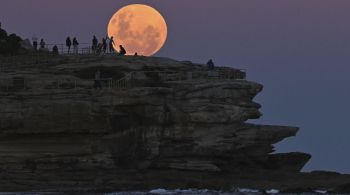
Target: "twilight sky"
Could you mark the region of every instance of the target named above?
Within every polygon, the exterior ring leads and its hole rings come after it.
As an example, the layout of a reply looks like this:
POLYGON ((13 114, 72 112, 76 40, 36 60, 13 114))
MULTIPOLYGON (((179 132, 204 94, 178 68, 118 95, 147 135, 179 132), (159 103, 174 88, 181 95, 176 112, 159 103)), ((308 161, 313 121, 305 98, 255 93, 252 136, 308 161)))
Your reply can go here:
POLYGON ((322 169, 350 173, 350 133, 349 129, 350 93, 350 21, 350 0, 344 0, 181 0, 128 1, 123 0, 0 0, 0 20, 7 31, 16 33, 23 37, 29 38, 34 34, 45 39, 47 43, 63 43, 68 35, 77 37, 80 42, 90 43, 93 33, 100 37, 105 36, 108 22, 113 13, 124 5, 135 3, 145 3, 158 9, 167 20, 169 33, 167 42, 157 56, 165 56, 181 60, 189 60, 204 63, 212 57, 217 64, 247 69, 249 79, 264 84, 265 89, 255 100, 263 105, 262 111, 264 115, 261 119, 250 122, 259 123, 299 126, 301 130, 296 138, 289 139, 277 145, 278 152, 301 151, 313 154, 311 162, 306 166, 305 171, 322 169))

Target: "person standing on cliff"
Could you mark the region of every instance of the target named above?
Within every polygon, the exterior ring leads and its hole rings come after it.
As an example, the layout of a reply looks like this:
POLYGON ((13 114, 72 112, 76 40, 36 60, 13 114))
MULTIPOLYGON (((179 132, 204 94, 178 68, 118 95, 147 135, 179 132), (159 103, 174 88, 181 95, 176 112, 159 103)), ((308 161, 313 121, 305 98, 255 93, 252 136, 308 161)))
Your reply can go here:
POLYGON ((215 69, 214 71, 215 67, 214 63, 212 59, 210 59, 207 63, 208 73, 208 77, 210 78, 214 78, 218 76, 218 75, 215 71, 215 69))
POLYGON ((45 43, 44 39, 41 39, 40 44, 40 49, 45 49, 45 47, 46 43, 45 43))
POLYGON ((79 44, 75 36, 73 39, 73 49, 75 54, 78 54, 78 46, 79 44))
POLYGON ((68 49, 68 55, 70 53, 70 49, 71 49, 72 42, 70 38, 71 37, 67 37, 66 41, 66 45, 68 49))
POLYGON ((114 37, 112 35, 111 38, 109 40, 109 52, 112 53, 114 52, 114 45, 115 45, 114 41, 114 37))
POLYGON ((33 47, 36 52, 38 49, 38 39, 36 35, 33 35, 32 37, 33 47))
POLYGON ((106 53, 107 49, 107 40, 104 38, 102 38, 102 47, 103 53, 106 53))
POLYGON ((98 43, 98 41, 95 35, 93 36, 92 45, 92 51, 95 53, 97 49, 98 43))
POLYGON ((207 63, 208 70, 214 70, 215 68, 215 67, 214 63, 212 59, 210 59, 207 63))

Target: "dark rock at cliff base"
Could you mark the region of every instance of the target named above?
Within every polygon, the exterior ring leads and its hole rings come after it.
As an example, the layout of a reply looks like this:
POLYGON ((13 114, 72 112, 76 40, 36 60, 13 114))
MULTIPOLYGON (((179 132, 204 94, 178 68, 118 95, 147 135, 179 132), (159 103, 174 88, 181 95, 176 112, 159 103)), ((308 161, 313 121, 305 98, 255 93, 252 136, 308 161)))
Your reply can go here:
POLYGON ((332 193, 339 193, 337 194, 342 193, 349 193, 350 191, 350 183, 345 183, 347 184, 343 184, 338 186, 333 190, 332 189, 332 193))
MULTIPOLYGON (((295 136, 299 129, 295 127, 251 124, 246 120, 260 118, 260 105, 254 101, 254 97, 263 89, 262 85, 245 79, 246 71, 224 67, 217 67, 215 71, 208 72, 205 65, 176 61, 169 58, 97 56, 93 55, 65 56, 22 56, 11 62, 1 61, 0 100, 0 164, 2 177, 0 191, 6 190, 15 191, 57 189, 74 190, 78 189, 93 190, 147 189, 159 187, 178 188, 229 188, 234 186, 264 188, 280 187, 303 188, 302 183, 315 181, 316 187, 325 184, 317 180, 313 180, 313 175, 306 175, 298 173, 312 156, 302 153, 275 154, 273 145, 288 137, 295 136), (97 70, 102 75, 100 80, 94 81, 97 70), (97 81, 101 88, 95 88, 97 81)), ((348 178, 344 176, 331 176, 337 184, 348 178)))

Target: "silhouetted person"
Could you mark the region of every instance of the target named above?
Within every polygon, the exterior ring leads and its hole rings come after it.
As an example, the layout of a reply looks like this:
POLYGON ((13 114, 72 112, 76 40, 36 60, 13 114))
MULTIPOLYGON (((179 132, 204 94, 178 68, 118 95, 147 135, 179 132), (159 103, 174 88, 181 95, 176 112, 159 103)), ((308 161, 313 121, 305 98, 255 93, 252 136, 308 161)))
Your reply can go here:
POLYGON ((76 54, 78 54, 78 46, 79 44, 75 36, 73 39, 73 52, 76 54))
POLYGON ((58 55, 59 53, 57 45, 54 45, 52 50, 53 54, 58 55))
POLYGON ((98 43, 97 48, 95 52, 97 54, 101 54, 103 51, 103 47, 102 43, 98 43))
POLYGON ((134 55, 134 57, 137 57, 138 55, 137 51, 134 55))
POLYGON ((112 35, 111 38, 109 40, 109 51, 110 53, 114 52, 114 45, 115 45, 114 41, 114 37, 112 35))
POLYGON ((122 56, 123 56, 127 53, 125 49, 122 45, 118 46, 120 47, 120 50, 119 55, 122 56))
POLYGON ((36 35, 33 35, 32 39, 33 45, 34 50, 36 51, 38 48, 38 39, 36 35))
POLYGON ((102 49, 105 54, 107 50, 107 40, 104 38, 102 38, 102 49))
POLYGON ((92 45, 92 49, 95 53, 96 52, 98 44, 98 40, 97 40, 96 36, 93 36, 92 45))
POLYGON ((70 38, 71 37, 67 37, 66 41, 66 45, 68 49, 68 53, 70 53, 71 45, 72 47, 72 42, 70 38))
POLYGON ((40 43, 40 47, 41 49, 45 49, 46 42, 45 44, 44 39, 41 39, 40 43))
POLYGON ((214 70, 215 66, 213 61, 211 58, 207 63, 208 69, 210 70, 214 70))

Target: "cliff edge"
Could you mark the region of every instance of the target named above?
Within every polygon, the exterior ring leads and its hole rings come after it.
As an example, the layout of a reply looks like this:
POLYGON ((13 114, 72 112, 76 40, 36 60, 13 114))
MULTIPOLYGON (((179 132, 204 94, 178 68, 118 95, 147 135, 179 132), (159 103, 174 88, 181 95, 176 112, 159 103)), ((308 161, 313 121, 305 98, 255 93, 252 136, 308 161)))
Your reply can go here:
POLYGON ((252 180, 266 181, 272 178, 299 178, 301 170, 311 157, 309 154, 299 153, 275 154, 273 145, 288 137, 295 136, 298 131, 298 127, 249 124, 247 120, 260 118, 259 104, 252 100, 264 87, 260 84, 246 80, 246 71, 225 67, 218 67, 212 71, 208 71, 205 65, 185 61, 181 62, 165 58, 139 57, 119 57, 112 55, 99 56, 93 55, 41 55, 1 58, 0 63, 0 144, 1 190, 20 190, 75 189, 79 188, 92 190, 143 189, 155 187, 196 187, 217 188, 238 185, 257 187, 296 187, 282 182, 263 184, 252 180), (95 78, 98 71, 99 79, 95 78))

